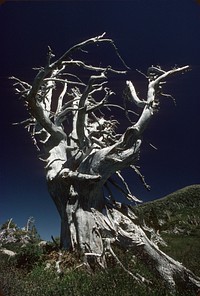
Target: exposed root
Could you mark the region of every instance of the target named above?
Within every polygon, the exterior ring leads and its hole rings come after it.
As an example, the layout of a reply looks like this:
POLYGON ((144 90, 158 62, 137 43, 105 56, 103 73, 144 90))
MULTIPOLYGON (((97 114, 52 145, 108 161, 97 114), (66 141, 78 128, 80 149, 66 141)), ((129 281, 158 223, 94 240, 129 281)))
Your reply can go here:
POLYGON ((126 268, 114 252, 111 246, 111 243, 115 240, 108 238, 106 238, 104 239, 106 252, 108 252, 113 256, 117 263, 121 266, 123 270, 131 276, 137 283, 142 284, 148 284, 152 283, 150 281, 146 279, 142 276, 137 273, 135 274, 137 275, 135 275, 126 268))
POLYGON ((197 290, 200 288, 200 278, 196 276, 179 262, 173 259, 160 250, 157 244, 149 239, 141 227, 135 224, 135 218, 134 213, 131 219, 130 211, 131 213, 130 207, 124 206, 120 210, 116 209, 106 209, 105 213, 103 214, 97 211, 93 210, 93 214, 95 218, 99 230, 102 234, 102 239, 104 243, 105 252, 110 253, 121 267, 126 272, 136 281, 141 284, 150 284, 151 282, 144 278, 142 275, 133 273, 126 268, 114 252, 111 246, 112 243, 117 243, 120 247, 131 250, 153 271, 166 283, 166 285, 173 293, 183 287, 189 287, 190 289, 197 290))

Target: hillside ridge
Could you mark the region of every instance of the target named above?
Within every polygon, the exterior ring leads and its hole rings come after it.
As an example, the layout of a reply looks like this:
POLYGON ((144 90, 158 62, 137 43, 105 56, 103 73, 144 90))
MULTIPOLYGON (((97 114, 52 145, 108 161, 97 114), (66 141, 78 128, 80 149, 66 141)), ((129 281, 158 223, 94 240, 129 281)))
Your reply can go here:
POLYGON ((186 193, 187 195, 192 193, 192 197, 200 200, 200 184, 193 184, 195 185, 190 185, 179 189, 171 193, 166 195, 166 196, 156 199, 152 200, 153 201, 148 201, 144 203, 139 205, 140 206, 144 206, 159 202, 164 202, 170 199, 171 200, 172 198, 172 200, 176 198, 176 202, 184 201, 183 200, 184 196, 185 198, 186 193), (179 200, 177 198, 178 196, 179 200))
POLYGON ((175 231, 175 229, 179 229, 182 233, 191 233, 195 232, 195 236, 196 235, 200 236, 200 214, 199 216, 200 208, 200 184, 194 184, 196 185, 191 185, 178 190, 162 198, 148 202, 136 206, 132 208, 137 217, 140 224, 145 223, 150 226, 156 230, 163 231, 175 231))

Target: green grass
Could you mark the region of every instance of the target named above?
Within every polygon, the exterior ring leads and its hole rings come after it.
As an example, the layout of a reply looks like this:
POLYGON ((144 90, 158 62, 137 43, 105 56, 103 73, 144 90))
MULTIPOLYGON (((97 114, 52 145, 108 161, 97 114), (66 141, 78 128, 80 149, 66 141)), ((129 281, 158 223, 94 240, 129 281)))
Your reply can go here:
MULTIPOLYGON (((88 296, 93 295, 100 296, 104 295, 117 296, 122 295, 126 296, 155 295, 167 295, 166 291, 160 289, 160 282, 155 282, 152 287, 148 286, 143 286, 137 285, 129 275, 123 271, 120 267, 116 266, 110 269, 106 272, 100 271, 91 274, 83 270, 74 270, 69 272, 60 278, 53 272, 51 271, 44 270, 44 266, 36 265, 31 272, 27 272, 14 268, 4 267, 4 272, 0 272, 1 283, 4 295, 37 296, 88 296)), ((143 267, 138 265, 136 268, 137 272, 149 274, 143 265, 143 267)))
POLYGON ((164 238, 168 245, 167 247, 161 247, 161 249, 173 258, 184 264, 183 265, 188 268, 192 270, 196 275, 200 276, 200 242, 199 237, 194 236, 178 235, 166 235, 168 234, 161 236, 164 238))
MULTIPOLYGON (((102 296, 118 296, 122 295, 127 296, 140 296, 144 295, 161 296, 165 296, 169 295, 161 280, 157 279, 137 258, 132 259, 132 253, 125 253, 120 249, 115 248, 115 251, 127 269, 142 275, 152 283, 148 285, 138 285, 129 274, 128 274, 112 259, 109 263, 109 267, 106 272, 99 269, 92 273, 82 267, 75 269, 77 262, 77 258, 72 258, 74 266, 69 265, 63 276, 59 277, 54 270, 45 270, 44 258, 47 255, 36 258, 35 253, 38 254, 37 249, 33 245, 33 257, 36 261, 31 266, 28 264, 28 269, 23 263, 21 267, 18 260, 14 259, 9 259, 1 254, 0 259, 1 264, 0 269, 0 284, 5 296, 52 296, 87 296, 91 295, 102 296)), ((198 246, 194 244, 194 240, 185 240, 181 242, 182 238, 174 238, 169 236, 165 238, 170 244, 170 248, 165 250, 172 256, 180 260, 184 258, 185 262, 193 270, 198 267, 198 262, 191 252, 189 257, 185 255, 193 248, 194 254, 198 255, 197 250, 198 246), (182 242, 187 243, 187 249, 183 248, 182 242), (186 258, 190 258, 188 263, 186 258)), ((27 262, 32 262, 29 257, 31 256, 30 250, 31 246, 29 246, 27 254, 27 262)), ((71 254, 67 255, 72 257, 71 254)), ((182 292, 180 295, 184 295, 182 292)))

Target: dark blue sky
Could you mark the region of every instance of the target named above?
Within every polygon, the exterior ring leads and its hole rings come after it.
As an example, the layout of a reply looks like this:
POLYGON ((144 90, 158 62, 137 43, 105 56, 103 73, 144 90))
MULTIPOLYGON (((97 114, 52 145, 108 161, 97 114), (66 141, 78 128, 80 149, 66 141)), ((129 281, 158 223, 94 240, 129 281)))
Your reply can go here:
MULTIPOLYGON (((33 78, 35 73, 31 68, 44 65, 46 60, 47 45, 50 45, 57 57, 74 44, 107 31, 107 36, 113 39, 125 61, 132 69, 129 74, 129 78, 135 80, 135 87, 143 95, 146 84, 144 78, 136 72, 136 68, 145 72, 149 65, 158 64, 167 70, 175 65, 182 66, 187 64, 191 65, 192 70, 184 75, 174 76, 165 89, 177 99, 176 108, 171 100, 163 99, 160 111, 153 120, 145 136, 146 140, 158 147, 158 151, 152 150, 148 144, 144 143, 139 163, 142 171, 152 188, 150 192, 146 191, 136 176, 131 175, 129 171, 125 171, 134 194, 145 201, 161 197, 173 191, 188 185, 200 183, 200 159, 199 155, 200 147, 199 127, 200 123, 200 98, 199 94, 200 78, 200 5, 194 0, 165 0, 134 0, 130 1, 8 1, 0 6, 0 106, 1 110, 0 161, 0 224, 12 217, 19 226, 23 226, 29 216, 35 216, 36 226, 43 238, 49 239, 51 235, 59 235, 59 217, 48 193, 46 187, 42 164, 37 158, 37 150, 33 147, 30 137, 21 126, 12 126, 12 122, 20 121, 26 118, 26 113, 22 104, 15 95, 8 77, 13 75, 30 82, 33 78)), ((106 61, 114 61, 111 50, 104 57, 106 61)))

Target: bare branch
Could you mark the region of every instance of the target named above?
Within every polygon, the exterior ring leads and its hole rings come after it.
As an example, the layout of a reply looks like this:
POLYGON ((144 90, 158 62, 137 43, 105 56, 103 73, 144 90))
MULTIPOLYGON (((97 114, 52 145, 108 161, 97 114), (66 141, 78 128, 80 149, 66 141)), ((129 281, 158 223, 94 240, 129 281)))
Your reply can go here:
MULTIPOLYGON (((51 106, 52 92, 54 87, 54 83, 58 82, 66 84, 74 84, 84 86, 83 82, 69 81, 61 78, 60 75, 65 69, 66 67, 71 65, 75 66, 76 65, 83 68, 87 70, 105 72, 111 72, 119 74, 123 74, 127 71, 120 71, 112 69, 110 66, 104 68, 88 65, 81 61, 75 60, 66 60, 70 58, 71 54, 78 50, 82 50, 86 46, 90 44, 100 43, 99 42, 109 43, 114 47, 117 54, 122 61, 116 47, 111 39, 104 39, 105 32, 102 35, 92 38, 77 44, 73 46, 62 55, 59 59, 52 63, 50 63, 52 58, 54 56, 50 47, 48 47, 49 53, 48 51, 47 64, 45 67, 40 67, 39 71, 34 80, 32 87, 28 84, 24 83, 23 81, 17 80, 21 88, 22 86, 22 91, 19 89, 16 90, 24 97, 29 111, 36 120, 50 135, 55 137, 62 138, 66 136, 63 130, 60 125, 56 126, 52 119, 51 114, 52 116, 51 106), (22 95, 23 90, 24 92, 22 95)), ((85 104, 80 103, 78 115, 79 122, 84 124, 85 112, 83 108, 85 104)), ((91 92, 91 86, 93 84, 93 88, 98 87, 93 83, 89 83, 90 87, 81 97, 80 102, 82 102, 86 99, 82 99, 91 92)), ((78 133, 80 133, 80 141, 83 147, 84 132, 83 134, 83 127, 81 128, 77 128, 78 133)), ((57 116, 61 109, 62 99, 63 93, 60 96, 58 109, 56 112, 57 116)), ((64 118, 63 114, 59 118, 64 118)), ((55 117, 55 121, 58 122, 58 121, 55 117)))
POLYGON ((67 83, 64 83, 63 91, 61 93, 58 99, 57 109, 56 110, 54 119, 55 118, 56 120, 57 115, 61 112, 63 103, 63 99, 67 91, 67 83))
POLYGON ((106 189, 109 195, 108 197, 110 201, 111 200, 112 202, 116 202, 115 201, 112 191, 109 186, 107 181, 104 185, 104 186, 106 189))
MULTIPOLYGON (((105 33, 103 33, 103 34, 87 40, 77 44, 73 46, 68 50, 56 61, 52 64, 51 63, 51 68, 54 69, 59 67, 65 59, 69 57, 71 54, 77 50, 82 50, 82 48, 90 44, 100 43, 102 42, 109 43, 113 46, 114 46, 116 52, 121 61, 123 61, 119 54, 115 45, 112 39, 104 39, 105 33)), ((124 61, 123 64, 125 65, 124 61)))
POLYGON ((148 191, 149 189, 150 191, 151 186, 150 188, 150 184, 149 186, 145 181, 145 178, 144 177, 136 166, 132 165, 130 165, 130 166, 140 178, 142 182, 148 191))
POLYGON ((30 229, 31 225, 33 225, 35 221, 33 217, 29 217, 27 221, 26 227, 26 231, 27 233, 30 229))
POLYGON ((74 172, 75 171, 70 171, 70 170, 66 168, 64 169, 60 172, 60 174, 64 180, 66 178, 71 178, 79 180, 88 180, 96 182, 100 180, 101 178, 101 176, 99 175, 92 175, 80 173, 78 171, 74 172))
POLYGON ((160 95, 165 97, 170 98, 172 99, 175 106, 176 106, 176 101, 174 97, 172 95, 163 93, 161 91, 160 95))
POLYGON ((150 72, 152 73, 149 79, 149 82, 147 96, 146 104, 140 117, 136 124, 134 125, 138 130, 138 131, 141 135, 147 126, 151 118, 157 110, 158 105, 158 101, 157 96, 159 88, 159 83, 160 83, 167 77, 175 73, 185 71, 189 69, 189 66, 185 66, 180 68, 176 68, 166 72, 160 69, 161 68, 151 67, 151 71, 155 70, 155 74, 154 76, 154 72, 150 72), (159 76, 157 75, 162 74, 159 76))
POLYGON ((112 240, 109 238, 105 238, 104 241, 106 245, 106 250, 110 252, 113 257, 114 257, 117 262, 122 268, 126 273, 127 273, 135 280, 140 284, 145 284, 143 283, 148 282, 149 285, 149 281, 147 281, 143 276, 142 278, 139 274, 135 275, 127 269, 125 267, 114 252, 111 246, 111 244, 112 240))
POLYGON ((94 82, 101 81, 103 78, 103 81, 106 77, 104 73, 99 74, 101 75, 95 76, 91 76, 89 80, 88 86, 86 88, 84 92, 80 98, 79 104, 78 106, 78 110, 76 126, 76 130, 79 142, 80 148, 82 149, 83 147, 88 145, 87 143, 88 141, 85 134, 85 128, 87 125, 86 115, 87 107, 87 101, 86 101, 91 90, 92 90, 94 82))
POLYGON ((13 125, 25 125, 26 126, 31 124, 35 124, 35 122, 34 118, 29 118, 20 122, 14 123, 11 124, 13 125))
POLYGON ((82 82, 74 81, 70 81, 65 79, 55 78, 45 78, 44 81, 53 81, 62 83, 67 84, 75 85, 86 86, 86 84, 82 82))
MULTIPOLYGON (((31 85, 26 82, 23 81, 18 78, 14 77, 16 76, 13 76, 9 77, 9 79, 14 80, 24 88, 25 88, 25 85, 27 90, 27 88, 30 89, 31 87, 31 85)), ((15 82, 14 87, 16 84, 15 82)))
POLYGON ((162 72, 163 74, 159 76, 159 77, 152 81, 154 83, 151 83, 155 85, 157 84, 163 80, 165 78, 173 74, 178 72, 182 72, 186 71, 190 69, 190 66, 189 65, 185 66, 178 68, 173 68, 172 70, 166 71, 166 72, 162 70, 155 67, 152 67, 156 70, 159 70, 161 74, 162 72))
POLYGON ((11 229, 10 228, 11 223, 13 219, 14 218, 10 218, 7 225, 7 230, 11 229))
POLYGON ((119 74, 126 74, 127 71, 117 70, 111 68, 113 67, 109 66, 105 68, 106 67, 97 67, 90 65, 88 65, 81 61, 77 60, 71 60, 69 61, 64 61, 63 60, 62 65, 68 66, 69 65, 73 65, 73 66, 75 65, 83 68, 84 69, 92 71, 101 72, 109 72, 119 74))
POLYGON ((138 199, 126 190, 125 190, 116 182, 110 177, 108 180, 111 184, 115 186, 119 191, 123 193, 126 197, 128 199, 135 202, 140 202, 142 201, 138 199))
POLYGON ((148 79, 148 76, 146 75, 141 71, 137 69, 136 70, 137 72, 141 74, 146 78, 148 79))
MULTIPOLYGON (((92 107, 87 108, 86 114, 87 113, 89 113, 94 112, 99 109, 106 105, 106 101, 107 102, 109 97, 115 93, 110 90, 111 89, 104 88, 104 90, 106 93, 103 99, 98 103, 95 102, 94 106, 92 107)), ((98 89, 94 91, 101 91, 102 89, 102 87, 101 87, 98 89)), ((94 92, 90 92, 90 94, 92 93, 94 92)))
POLYGON ((126 190, 131 197, 132 194, 130 190, 128 185, 123 177, 120 172, 121 171, 116 171, 116 173, 119 178, 122 182, 125 187, 126 190))
POLYGON ((129 96, 130 100, 134 102, 138 107, 143 108, 144 108, 144 107, 146 103, 145 101, 140 100, 136 93, 135 88, 132 83, 131 81, 126 81, 126 84, 129 90, 130 94, 126 94, 129 96))

